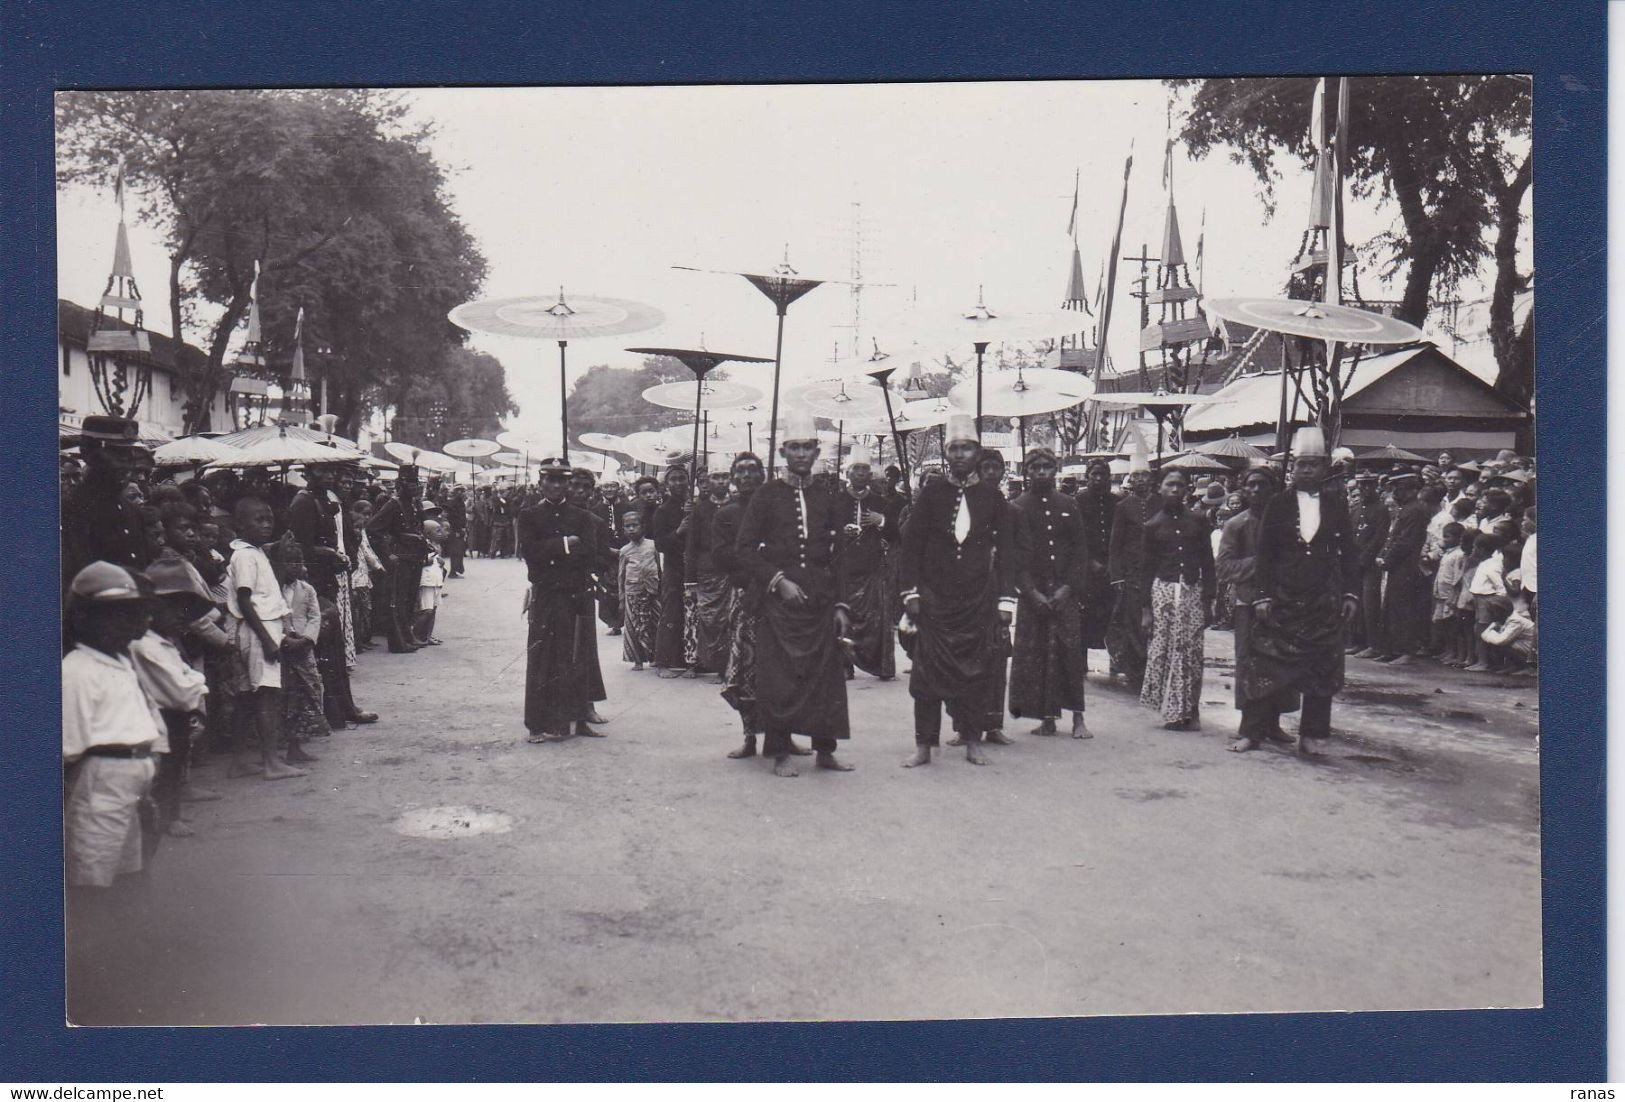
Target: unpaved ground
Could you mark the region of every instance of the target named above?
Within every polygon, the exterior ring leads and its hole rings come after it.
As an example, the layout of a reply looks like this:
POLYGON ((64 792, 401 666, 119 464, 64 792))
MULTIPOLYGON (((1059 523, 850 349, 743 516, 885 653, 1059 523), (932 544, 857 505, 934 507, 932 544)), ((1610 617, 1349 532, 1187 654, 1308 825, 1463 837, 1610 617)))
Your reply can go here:
POLYGON ((906 683, 851 682, 853 774, 774 779, 761 761, 728 762, 737 725, 711 684, 631 673, 620 661, 620 639, 601 636, 611 737, 538 747, 522 741, 520 564, 476 559, 449 590, 438 633, 448 644, 409 656, 362 655, 356 695, 384 721, 325 739, 311 778, 285 782, 227 781, 217 765, 199 775, 229 798, 191 807, 198 837, 166 841, 121 940, 141 952, 74 957, 69 1012, 80 1023, 439 1023, 894 1018, 1528 1006, 1541 1003, 1537 703, 1533 681, 1350 661, 1351 683, 1333 717, 1341 736, 1329 760, 1312 764, 1278 751, 1229 755, 1229 635, 1211 632, 1203 731, 1168 733, 1122 690, 1090 678, 1092 742, 1018 736, 980 770, 953 755, 922 771, 897 768, 912 746, 906 683), (506 820, 506 832, 468 833, 452 815, 441 837, 411 837, 395 829, 404 814, 447 805, 506 820))

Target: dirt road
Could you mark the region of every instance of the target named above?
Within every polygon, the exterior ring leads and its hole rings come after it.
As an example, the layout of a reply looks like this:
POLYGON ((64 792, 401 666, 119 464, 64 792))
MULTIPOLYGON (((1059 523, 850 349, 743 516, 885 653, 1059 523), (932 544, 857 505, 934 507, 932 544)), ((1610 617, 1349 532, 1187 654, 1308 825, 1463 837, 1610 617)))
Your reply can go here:
POLYGON ((363 654, 356 697, 384 719, 322 741, 311 777, 292 781, 226 780, 217 764, 198 774, 226 800, 191 806, 197 837, 165 840, 124 942, 144 948, 115 967, 78 962, 70 1016, 81 1023, 437 1023, 894 1018, 1532 1006, 1541 1000, 1537 706, 1534 682, 1350 661, 1351 685, 1336 706, 1333 754, 1316 764, 1279 751, 1225 753, 1237 717, 1229 705, 1229 635, 1212 631, 1201 732, 1168 733, 1123 690, 1090 678, 1092 741, 1039 738, 1012 724, 1017 746, 989 748, 990 767, 970 768, 950 750, 928 770, 897 768, 912 746, 907 683, 851 682, 853 772, 775 779, 762 761, 726 761, 738 727, 713 685, 628 671, 617 638, 601 636, 610 738, 527 746, 521 724, 523 566, 514 561, 476 561, 449 586, 438 632, 447 644, 407 656, 363 654))

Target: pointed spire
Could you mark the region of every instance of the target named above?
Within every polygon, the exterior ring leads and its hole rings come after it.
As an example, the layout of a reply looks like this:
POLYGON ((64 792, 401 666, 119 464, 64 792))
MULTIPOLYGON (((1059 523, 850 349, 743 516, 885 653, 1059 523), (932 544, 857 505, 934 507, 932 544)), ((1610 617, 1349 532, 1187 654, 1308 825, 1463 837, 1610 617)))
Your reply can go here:
POLYGON ((1177 214, 1171 191, 1165 218, 1164 236, 1160 260, 1164 268, 1186 264, 1177 214))
POLYGON ((1064 306, 1075 309, 1084 309, 1087 305, 1087 290, 1085 285, 1081 261, 1081 253, 1075 241, 1074 243, 1067 286, 1063 301, 1064 306))
POLYGON ((297 384, 306 381, 302 335, 304 311, 302 305, 297 311, 293 342, 292 362, 290 374, 290 383, 297 384))
POLYGON ((260 262, 256 259, 254 266, 254 275, 250 290, 248 335, 246 343, 257 344, 261 343, 261 322, 258 291, 258 281, 260 274, 260 262))

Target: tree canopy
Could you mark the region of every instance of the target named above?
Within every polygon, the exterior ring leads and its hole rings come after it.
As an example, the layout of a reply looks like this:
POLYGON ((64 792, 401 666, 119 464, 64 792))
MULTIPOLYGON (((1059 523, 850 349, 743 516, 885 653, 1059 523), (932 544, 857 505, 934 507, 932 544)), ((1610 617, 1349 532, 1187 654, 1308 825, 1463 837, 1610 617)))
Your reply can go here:
MULTIPOLYGON (((1533 322, 1514 331, 1513 301, 1530 284, 1532 273, 1519 271, 1517 245, 1523 218, 1522 204, 1532 182, 1531 81, 1517 75, 1350 77, 1350 118, 1346 121, 1347 175, 1353 194, 1394 203, 1400 216, 1397 228, 1357 247, 1380 265, 1384 276, 1403 274, 1403 289, 1395 316, 1417 325, 1425 321, 1432 301, 1448 297, 1492 263, 1491 335, 1499 368, 1498 389, 1526 403, 1533 385, 1533 322)), ((1253 171, 1271 214, 1281 156, 1310 163, 1309 122, 1316 79, 1304 78, 1179 79, 1167 82, 1187 96, 1188 110, 1179 135, 1194 157, 1222 148, 1253 171)))
POLYGON ((654 430, 692 422, 692 413, 658 407, 642 399, 642 392, 652 386, 675 381, 693 381, 694 375, 679 362, 668 357, 648 356, 639 368, 617 368, 601 364, 593 366, 573 384, 567 399, 571 433, 600 432, 621 435, 647 430, 654 430))
MULTIPOLYGON (((205 331, 206 366, 186 376, 188 431, 206 427, 211 401, 229 381, 237 331, 248 309, 256 259, 263 267, 258 291, 272 375, 288 369, 296 310, 304 307, 307 364, 328 377, 330 408, 352 433, 370 407, 434 381, 464 337, 445 317, 449 308, 475 295, 485 274, 485 260, 448 202, 443 172, 426 147, 426 132, 407 128, 402 108, 388 96, 361 90, 199 90, 166 92, 72 92, 58 97, 59 177, 67 182, 109 183, 122 160, 138 218, 160 230, 168 251, 172 331, 205 331)), ((480 412, 498 416, 512 406, 480 412)))

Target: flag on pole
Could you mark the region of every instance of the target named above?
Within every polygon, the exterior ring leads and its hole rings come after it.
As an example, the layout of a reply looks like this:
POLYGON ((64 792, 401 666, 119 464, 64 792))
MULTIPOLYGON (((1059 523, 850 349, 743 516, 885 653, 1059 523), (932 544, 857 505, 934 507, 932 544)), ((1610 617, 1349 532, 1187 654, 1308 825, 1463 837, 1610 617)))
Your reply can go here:
POLYGON ((1097 342, 1096 373, 1103 369, 1106 359, 1106 352, 1121 245, 1132 164, 1132 146, 1125 162, 1122 196, 1120 202, 1119 217, 1110 249, 1106 267, 1105 287, 1099 319, 1099 331, 1097 342))
POLYGON ((305 382, 306 376, 302 343, 302 331, 304 310, 302 306, 297 310, 295 329, 293 340, 294 341, 290 379, 292 383, 305 382))
POLYGON ((1081 172, 1075 169, 1075 181, 1074 192, 1067 232, 1076 242, 1077 226, 1077 214, 1079 198, 1079 184, 1081 172))

